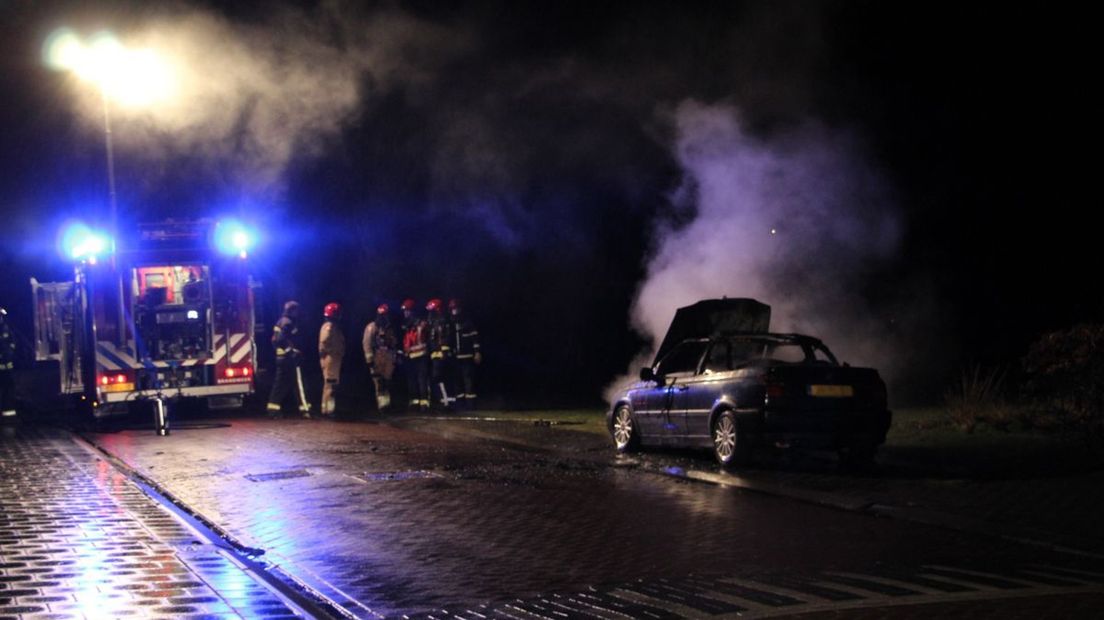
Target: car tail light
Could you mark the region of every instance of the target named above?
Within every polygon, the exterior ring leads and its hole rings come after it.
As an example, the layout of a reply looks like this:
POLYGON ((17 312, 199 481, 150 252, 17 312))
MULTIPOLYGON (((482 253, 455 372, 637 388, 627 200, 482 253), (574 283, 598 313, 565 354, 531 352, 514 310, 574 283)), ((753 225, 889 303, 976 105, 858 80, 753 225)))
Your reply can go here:
POLYGON ((768 399, 771 398, 779 398, 784 396, 786 391, 783 381, 778 378, 772 371, 768 371, 763 377, 763 382, 765 385, 765 393, 768 399))

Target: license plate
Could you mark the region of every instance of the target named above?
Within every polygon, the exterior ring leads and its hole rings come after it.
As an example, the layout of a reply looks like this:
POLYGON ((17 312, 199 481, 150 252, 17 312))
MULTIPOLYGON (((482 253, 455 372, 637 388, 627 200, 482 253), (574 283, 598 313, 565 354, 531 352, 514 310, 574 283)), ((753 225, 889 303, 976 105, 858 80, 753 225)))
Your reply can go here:
POLYGON ((850 385, 810 385, 808 389, 809 395, 816 397, 844 398, 853 396, 853 387, 850 385))

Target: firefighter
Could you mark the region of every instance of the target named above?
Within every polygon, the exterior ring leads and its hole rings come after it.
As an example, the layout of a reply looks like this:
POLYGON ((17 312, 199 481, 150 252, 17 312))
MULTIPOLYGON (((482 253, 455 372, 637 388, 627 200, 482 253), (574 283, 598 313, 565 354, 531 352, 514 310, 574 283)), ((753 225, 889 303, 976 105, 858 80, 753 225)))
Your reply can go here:
POLYGON ((474 409, 477 396, 475 386, 476 367, 481 363, 479 332, 464 313, 460 300, 450 299, 449 306, 451 328, 450 332, 453 344, 454 366, 454 377, 453 388, 459 408, 474 409))
POLYGON ((429 408, 429 376, 430 370, 427 349, 428 326, 425 320, 415 314, 415 303, 413 299, 406 299, 402 305, 404 318, 403 327, 403 346, 404 362, 408 388, 409 407, 411 411, 419 410, 424 411, 429 408))
POLYGON ((276 355, 276 372, 266 411, 271 418, 280 417, 283 404, 290 395, 296 395, 298 399, 297 405, 303 418, 310 419, 309 406, 305 397, 300 364, 301 352, 297 345, 299 334, 298 324, 299 310, 299 303, 293 300, 285 303, 282 315, 273 328, 272 342, 276 355))
POLYGON ((7 419, 16 417, 14 385, 15 340, 6 321, 7 311, 0 306, 0 417, 7 419))
POLYGON ((325 305, 323 312, 324 321, 320 331, 319 340, 319 355, 323 380, 322 397, 320 411, 323 416, 334 416, 336 407, 335 393, 340 382, 340 376, 342 363, 345 352, 345 338, 339 322, 341 318, 341 306, 334 301, 325 305))
POLYGON ((376 318, 366 326, 362 342, 366 361, 368 365, 375 390, 378 411, 382 414, 390 411, 391 401, 391 382, 395 368, 397 343, 397 336, 391 322, 388 304, 384 303, 377 307, 376 318))
POLYGON ((450 380, 452 374, 453 350, 452 352, 451 322, 446 319, 443 313, 444 305, 440 299, 432 299, 427 303, 428 347, 430 353, 431 365, 432 390, 434 394, 433 404, 439 406, 443 409, 448 409, 454 400, 446 383, 450 380))

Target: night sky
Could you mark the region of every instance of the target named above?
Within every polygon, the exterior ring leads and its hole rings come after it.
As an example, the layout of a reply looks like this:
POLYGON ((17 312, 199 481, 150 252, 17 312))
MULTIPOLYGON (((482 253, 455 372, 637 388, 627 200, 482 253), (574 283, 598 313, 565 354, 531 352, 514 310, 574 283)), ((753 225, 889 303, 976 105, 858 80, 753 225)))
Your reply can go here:
MULTIPOLYGON (((896 402, 933 402, 965 364, 1012 364, 1041 332, 1104 318, 1094 226, 1098 96, 1089 95, 1100 69, 1090 64, 1091 20, 1072 5, 850 2, 580 3, 567 2, 73 3, 0 1, 0 126, 1 300, 19 331, 30 334, 28 277, 60 278, 68 272, 54 248, 57 226, 67 217, 101 218, 107 203, 102 126, 80 85, 42 64, 42 42, 59 25, 86 35, 107 27, 125 41, 166 31, 200 62, 204 91, 176 117, 115 114, 118 197, 124 221, 234 214, 258 223, 267 233, 254 265, 265 286, 263 316, 270 321, 284 298, 295 297, 310 309, 335 299, 347 305, 347 333, 354 342, 379 301, 461 298, 485 335, 485 392, 514 405, 594 403, 648 342, 630 323, 637 293, 681 231, 693 231, 696 218, 726 218, 725 196, 714 196, 700 149, 721 148, 721 160, 782 162, 765 173, 782 179, 732 201, 733 217, 781 230, 752 277, 724 281, 723 292, 785 307, 795 326, 811 325, 852 363, 883 366, 896 402), (717 134, 703 119, 730 125, 734 147, 701 140, 717 134), (833 221, 854 224, 838 237, 818 232, 833 221), (820 197, 823 187, 842 188, 839 200, 820 197)), ((707 274, 752 250, 695 257, 707 274)))

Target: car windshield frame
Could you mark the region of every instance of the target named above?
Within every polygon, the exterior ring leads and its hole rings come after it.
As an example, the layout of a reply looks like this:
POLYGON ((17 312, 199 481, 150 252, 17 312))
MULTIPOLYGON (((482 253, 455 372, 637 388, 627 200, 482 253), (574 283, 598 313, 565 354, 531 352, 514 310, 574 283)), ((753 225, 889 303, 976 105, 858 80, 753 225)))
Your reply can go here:
POLYGON ((693 375, 700 373, 704 356, 711 343, 710 339, 693 339, 683 341, 671 349, 654 367, 654 375, 659 376, 684 375, 686 374, 693 375), (693 367, 674 370, 667 369, 677 358, 691 355, 686 351, 692 351, 695 347, 697 351, 696 360, 693 367))

